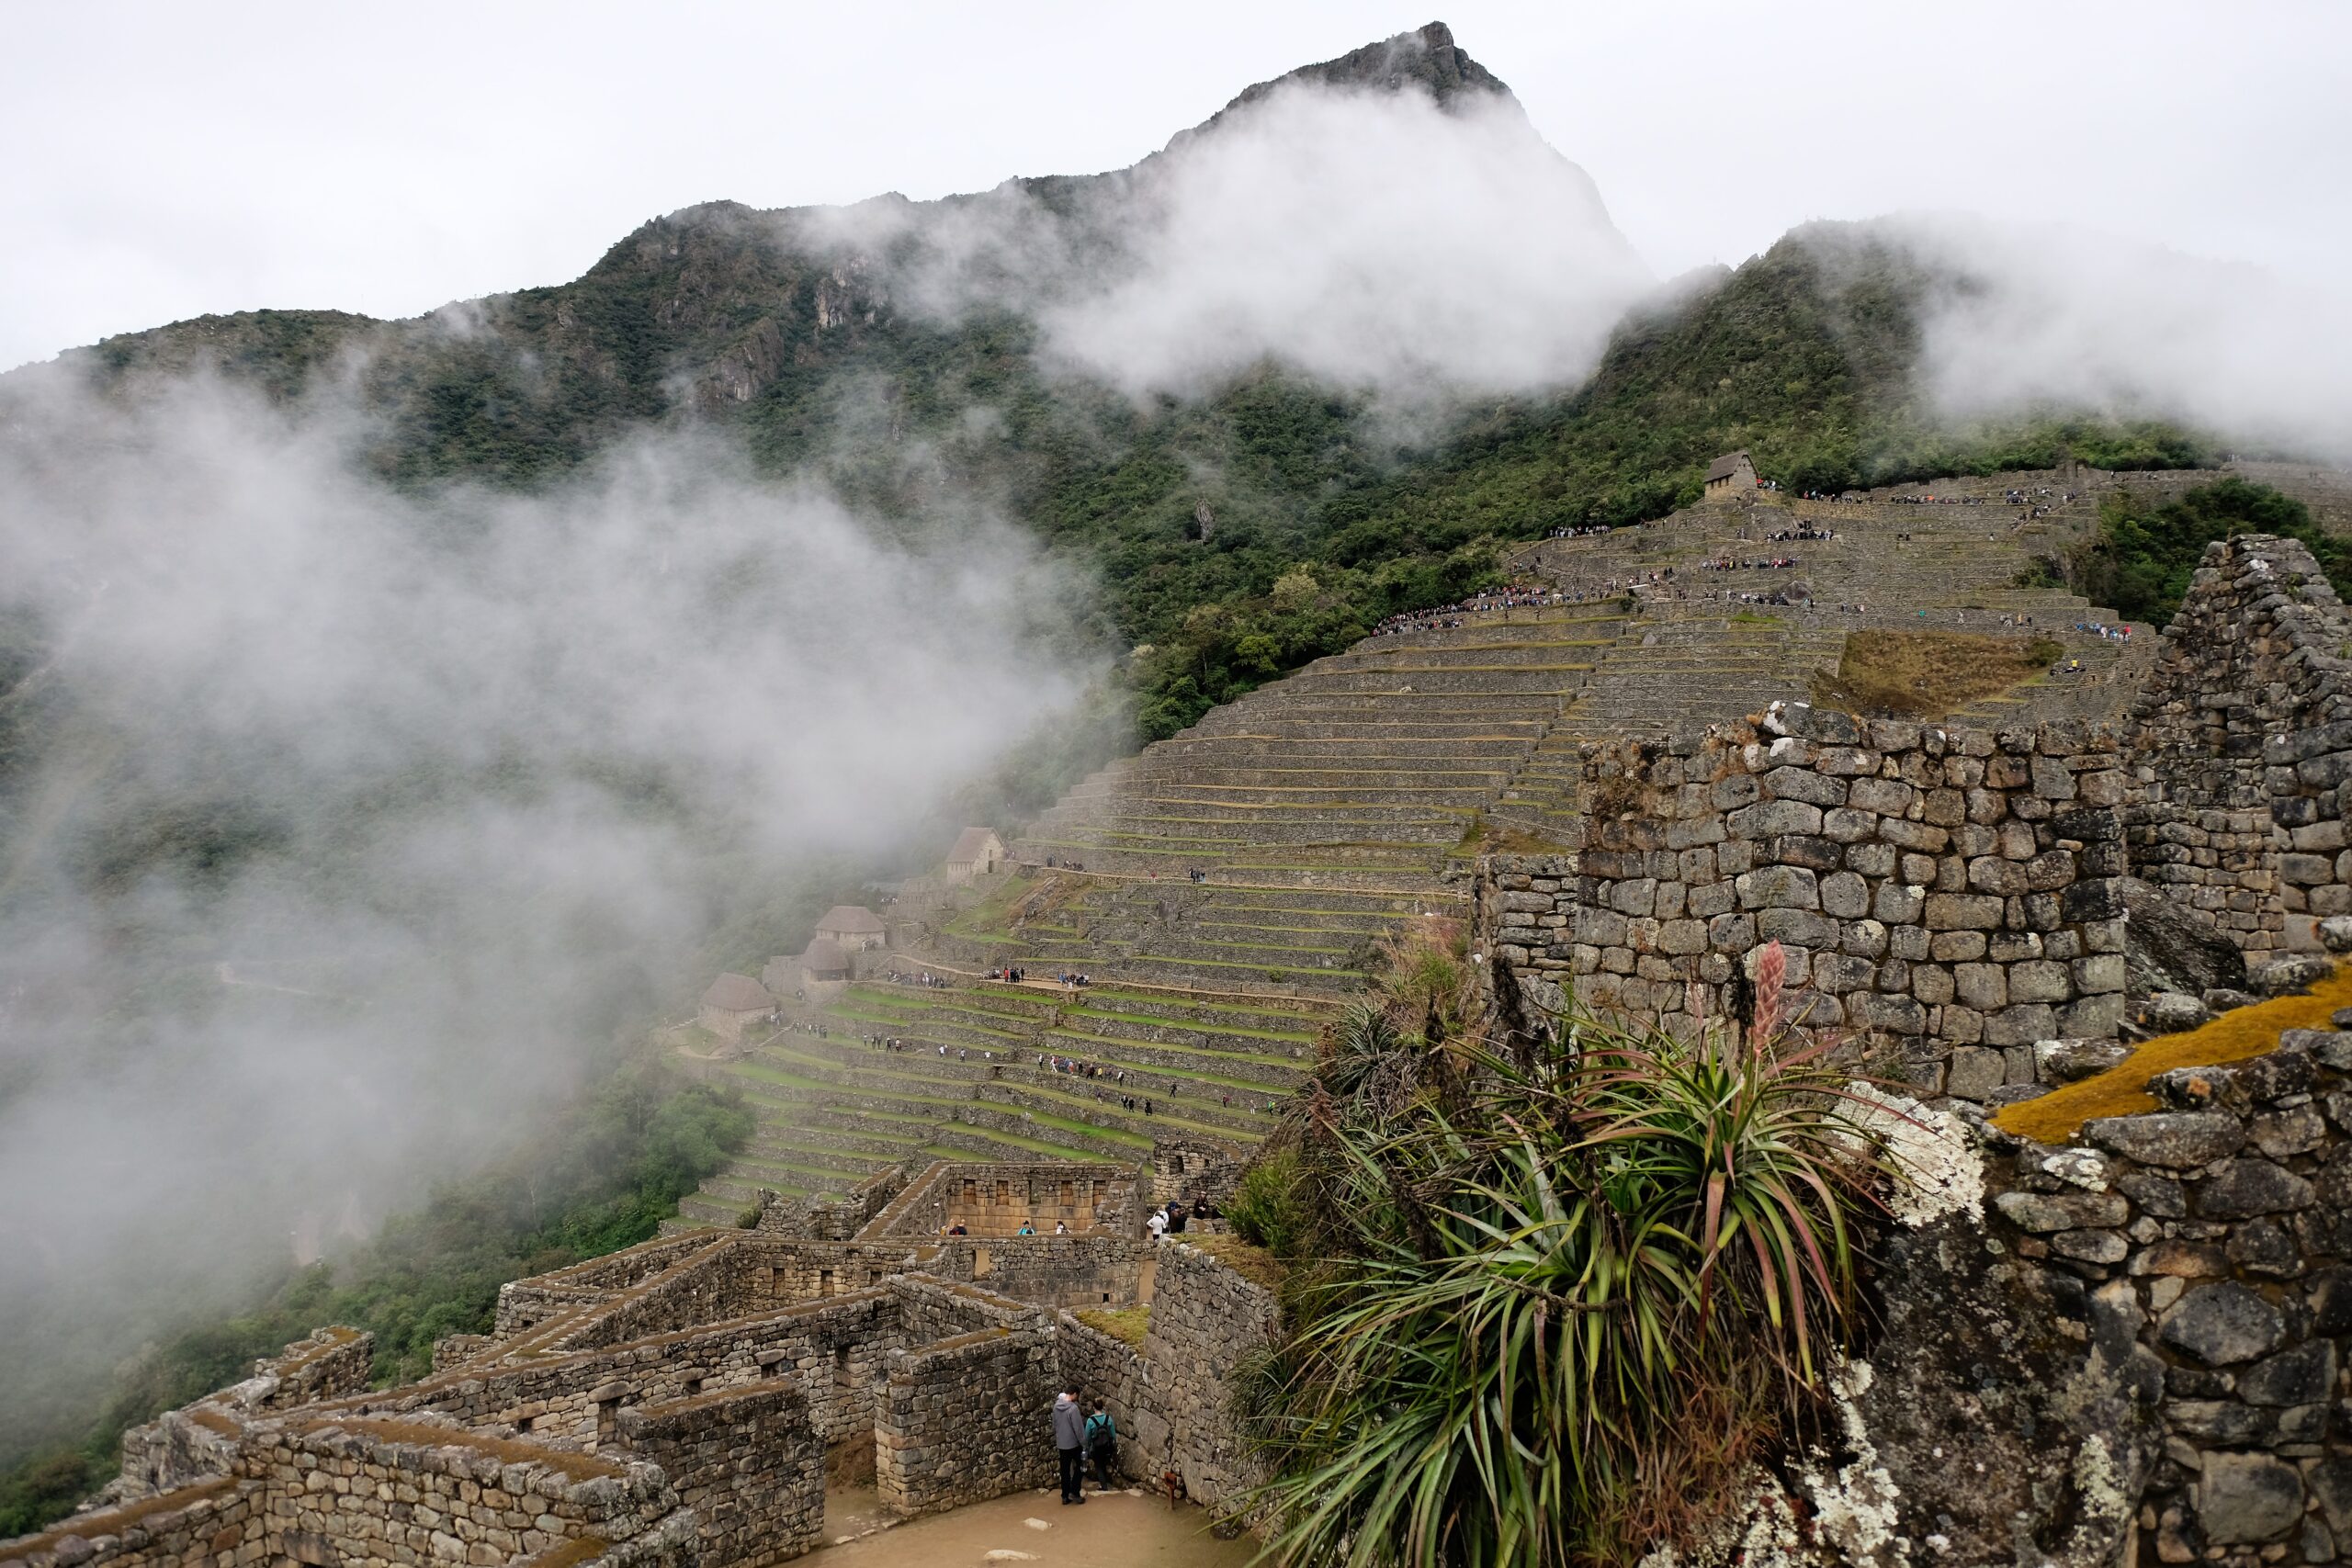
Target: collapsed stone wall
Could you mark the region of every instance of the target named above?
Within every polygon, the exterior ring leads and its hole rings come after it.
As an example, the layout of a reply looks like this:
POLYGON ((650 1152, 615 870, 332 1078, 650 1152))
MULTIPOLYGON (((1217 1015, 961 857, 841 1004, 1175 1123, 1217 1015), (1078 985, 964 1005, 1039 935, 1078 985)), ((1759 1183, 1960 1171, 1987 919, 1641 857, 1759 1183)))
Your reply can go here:
POLYGON ((2265 536, 2246 536, 2210 545, 2177 614, 2161 638, 2154 673, 2133 708, 2129 753, 2136 789, 2126 818, 2134 872, 2201 914, 2247 951, 2316 947, 2315 920, 2352 910, 2352 840, 2346 830, 2352 793, 2352 618, 2301 542, 2265 536))
POLYGON ((2124 932, 2116 879, 2125 871, 2120 806, 2127 784, 2113 736, 2070 724, 2002 734, 1853 717, 1801 704, 1778 704, 1753 722, 1658 741, 1628 741, 1597 750, 1586 762, 1587 843, 1577 857, 1492 857, 1481 879, 1478 922, 1512 993, 1537 1012, 1558 1010, 1569 987, 1592 1006, 1688 1027, 1694 1005, 1713 1016, 1747 1018, 1755 953, 1776 941, 1787 953, 1787 1016, 1810 1024, 1880 1032, 1898 1045, 1900 1075, 1927 1092, 1979 1101, 2039 1079, 2036 1043, 2059 1037, 2113 1038, 2121 1021, 2124 932))
POLYGON ((622 1413, 618 1432, 628 1450, 660 1467, 696 1520, 698 1568, 763 1568, 805 1552, 822 1541, 826 1443, 810 1418, 808 1401, 798 1385, 789 1383, 749 1391, 731 1391, 639 1407, 622 1413))
POLYGON ((2132 1381, 2144 1390, 2162 1423, 2162 1450, 2139 1503, 2136 1527, 2157 1562, 2334 1562, 2352 1551, 2352 1032, 2286 1031, 2276 1053, 2230 1066, 2174 1069, 2152 1082, 2159 1111, 2088 1122, 2080 1135, 2089 1148, 2015 1147, 2010 1189, 1995 1199, 2021 1256, 2086 1281, 2094 1331, 2120 1337, 2132 1348, 2132 1381))

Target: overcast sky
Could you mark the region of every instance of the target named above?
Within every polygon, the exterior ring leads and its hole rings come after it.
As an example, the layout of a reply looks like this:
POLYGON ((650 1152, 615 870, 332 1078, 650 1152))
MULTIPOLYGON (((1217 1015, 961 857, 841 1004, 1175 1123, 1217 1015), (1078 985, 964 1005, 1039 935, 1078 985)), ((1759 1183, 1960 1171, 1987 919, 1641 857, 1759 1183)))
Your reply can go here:
POLYGON ((719 197, 767 207, 985 188, 1013 174, 1083 173, 1129 164, 1252 83, 1442 16, 1464 49, 1510 84, 1548 141, 1592 174, 1618 224, 1659 274, 1745 258, 1800 220, 1956 208, 2034 222, 2048 216, 2323 280, 2335 277, 2352 222, 2352 4, 2293 3, 1946 5, 1676 3, 1188 0, 1178 6, 793 4, 787 1, 413 0, 400 6, 0 0, 0 367, 171 319, 273 305, 410 316, 450 299, 574 277, 639 221, 719 197))

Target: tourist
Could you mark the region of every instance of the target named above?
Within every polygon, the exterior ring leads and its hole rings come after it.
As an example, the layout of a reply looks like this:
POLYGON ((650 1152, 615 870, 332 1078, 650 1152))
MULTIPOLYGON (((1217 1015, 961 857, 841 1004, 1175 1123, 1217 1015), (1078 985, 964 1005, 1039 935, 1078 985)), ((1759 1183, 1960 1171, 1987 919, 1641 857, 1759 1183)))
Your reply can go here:
POLYGON ((1162 1240, 1169 1225, 1169 1217, 1164 1206, 1148 1216, 1147 1229, 1152 1241, 1157 1242, 1162 1240))
POLYGON ((1059 1460, 1060 1500, 1063 1505, 1082 1504, 1084 1422, 1075 1386, 1057 1395, 1051 1412, 1051 1424, 1059 1460))
POLYGON ((1025 1219, 1016 1231, 1016 1235, 1022 1237, 1034 1236, 1035 1233, 1032 1224, 1025 1219))
POLYGON ((1117 1435, 1114 1422, 1101 1399, 1092 1402, 1092 1413, 1086 1420, 1084 1430, 1086 1450, 1093 1469, 1098 1490, 1106 1492, 1112 1490, 1111 1468, 1117 1459, 1117 1435))
POLYGON ((1067 1235, 1071 1234, 1066 1221, 1057 1220, 1054 1235, 1067 1235))

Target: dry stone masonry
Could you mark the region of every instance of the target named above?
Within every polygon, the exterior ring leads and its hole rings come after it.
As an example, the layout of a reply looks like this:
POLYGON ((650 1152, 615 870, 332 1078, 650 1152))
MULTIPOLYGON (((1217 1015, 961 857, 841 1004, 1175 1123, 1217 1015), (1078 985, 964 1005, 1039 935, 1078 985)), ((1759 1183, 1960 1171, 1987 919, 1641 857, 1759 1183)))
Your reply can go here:
POLYGON ((2085 1281, 2086 1324, 2112 1346, 2127 1382, 2159 1416, 2162 1445, 2135 1516, 2144 1562, 2335 1562, 2352 1548, 2352 1032, 2289 1030, 2273 1054, 2229 1066, 2174 1069, 2153 1082, 2159 1111, 2088 1122, 2075 1148, 2011 1144, 2009 1187, 1994 1200, 2018 1253, 2085 1281))
POLYGON ((97 1507, 0 1550, 4 1568, 65 1568, 71 1564, 357 1563, 699 1564, 701 1568, 765 1568, 819 1543, 829 1450, 870 1445, 878 1493, 897 1513, 917 1515, 1049 1482, 1055 1467, 1047 1411, 1059 1385, 1118 1402, 1133 1473, 1176 1468, 1203 1503, 1228 1504, 1243 1475, 1222 1380, 1273 1327, 1266 1292, 1195 1250, 1143 1237, 1136 1198, 1148 1173, 1133 1167, 939 1163, 895 1170, 823 1214, 799 1213, 806 1229, 836 1233, 844 1212, 867 1217, 841 1240, 761 1229, 689 1232, 503 1288, 493 1334, 457 1337, 436 1348, 435 1374, 416 1383, 369 1391, 368 1337, 328 1328, 257 1365, 254 1376, 127 1435, 124 1471, 97 1507), (1148 1304, 1165 1315, 1140 1354, 1056 1308, 1148 1304), (1006 1219, 1015 1211, 1081 1221, 1080 1235, 937 1236, 951 1215, 1006 1219))
POLYGON ((2124 871, 2121 760, 2111 734, 2064 725, 2001 735, 1853 717, 1788 703, 1747 724, 1659 742, 1627 742, 1597 750, 1587 768, 1592 815, 1579 856, 1496 858, 1482 893, 1482 925, 1519 995, 1541 1011, 1558 1011, 1571 987, 1592 1006, 1688 1023, 1695 1007, 1714 1017, 1746 1016, 1755 954, 1773 942, 1786 953, 1791 1017, 1883 1035, 1899 1051, 1901 1073, 1927 1092, 1978 1100, 2037 1080, 2037 1043, 2063 1037, 2112 1038, 2121 1019, 2124 971, 2122 915, 2113 883, 2124 871))
POLYGON ((2211 546, 2163 644, 2153 678, 2134 705, 2131 751, 2136 791, 2127 814, 2133 863, 2139 874, 2202 912, 2247 951, 2316 947, 2316 920, 2352 910, 2352 849, 2346 825, 2352 773, 2352 621, 2305 546, 2294 540, 2253 535, 2211 546))

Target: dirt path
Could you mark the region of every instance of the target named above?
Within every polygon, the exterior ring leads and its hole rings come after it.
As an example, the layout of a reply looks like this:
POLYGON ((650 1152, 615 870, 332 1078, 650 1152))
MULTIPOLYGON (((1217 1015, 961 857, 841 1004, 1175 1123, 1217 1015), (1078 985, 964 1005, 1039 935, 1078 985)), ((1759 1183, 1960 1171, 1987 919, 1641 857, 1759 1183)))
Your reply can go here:
MULTIPOLYGON (((1258 1543, 1249 1537, 1221 1542, 1209 1534, 1206 1512, 1188 1506, 1171 1511, 1166 1502, 1138 1495, 1089 1492, 1086 1506, 1063 1506, 1049 1489, 1011 1495, 864 1535, 844 1545, 825 1546, 799 1561, 815 1568, 1244 1568, 1257 1552, 1258 1543), (1025 1522, 1034 1518, 1048 1527, 1041 1530, 1025 1522), (990 1552, 1019 1552, 1024 1556, 990 1556, 990 1552)), ((828 1500, 827 1526, 865 1518, 874 1513, 854 1493, 828 1500)))

